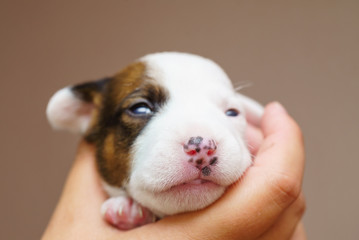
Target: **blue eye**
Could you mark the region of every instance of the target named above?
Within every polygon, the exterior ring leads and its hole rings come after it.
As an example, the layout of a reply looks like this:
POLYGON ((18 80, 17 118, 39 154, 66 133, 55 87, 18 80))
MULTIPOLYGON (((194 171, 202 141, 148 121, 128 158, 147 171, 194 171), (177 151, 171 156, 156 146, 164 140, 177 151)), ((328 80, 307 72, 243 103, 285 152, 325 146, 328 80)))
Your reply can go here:
POLYGON ((231 117, 235 117, 239 115, 240 113, 238 110, 234 109, 228 109, 225 113, 227 116, 231 117))
POLYGON ((152 107, 147 103, 145 102, 140 102, 135 104, 128 109, 131 114, 135 116, 147 116, 153 113, 152 107))

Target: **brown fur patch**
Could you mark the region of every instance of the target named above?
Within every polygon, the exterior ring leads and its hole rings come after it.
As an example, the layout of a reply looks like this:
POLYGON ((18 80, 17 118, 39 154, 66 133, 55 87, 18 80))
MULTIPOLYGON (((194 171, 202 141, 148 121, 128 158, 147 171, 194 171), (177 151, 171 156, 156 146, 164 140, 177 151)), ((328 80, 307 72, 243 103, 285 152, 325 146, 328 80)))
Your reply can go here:
POLYGON ((131 153, 131 148, 135 140, 145 126, 153 115, 144 117, 137 117, 130 114, 129 109, 133 104, 139 101, 145 100, 152 104, 154 115, 165 102, 167 99, 167 92, 153 80, 146 75, 146 67, 144 63, 138 62, 129 66, 108 80, 102 90, 98 92, 86 93, 85 96, 91 96, 92 101, 96 105, 96 109, 93 114, 93 119, 92 124, 85 137, 86 140, 95 144, 97 151, 97 163, 98 169, 103 179, 109 184, 115 186, 121 186, 128 180, 131 162, 132 158, 131 153))

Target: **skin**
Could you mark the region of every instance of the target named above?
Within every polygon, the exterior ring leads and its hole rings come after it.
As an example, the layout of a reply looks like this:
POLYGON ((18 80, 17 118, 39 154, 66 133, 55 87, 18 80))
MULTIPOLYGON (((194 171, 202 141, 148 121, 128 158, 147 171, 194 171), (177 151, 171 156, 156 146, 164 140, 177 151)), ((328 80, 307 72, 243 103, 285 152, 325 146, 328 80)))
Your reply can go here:
POLYGON ((50 221, 41 239, 169 239, 266 239, 288 239, 297 240, 306 238, 301 219, 305 209, 305 201, 301 190, 305 159, 303 139, 300 128, 279 103, 271 103, 266 107, 260 129, 250 126, 247 133, 252 154, 256 155, 254 163, 237 183, 232 185, 220 199, 210 206, 200 211, 182 214, 165 218, 155 223, 124 232, 109 226, 100 216, 99 209, 107 197, 101 187, 100 180, 96 171, 93 146, 81 142, 75 161, 69 174, 61 197, 50 221))

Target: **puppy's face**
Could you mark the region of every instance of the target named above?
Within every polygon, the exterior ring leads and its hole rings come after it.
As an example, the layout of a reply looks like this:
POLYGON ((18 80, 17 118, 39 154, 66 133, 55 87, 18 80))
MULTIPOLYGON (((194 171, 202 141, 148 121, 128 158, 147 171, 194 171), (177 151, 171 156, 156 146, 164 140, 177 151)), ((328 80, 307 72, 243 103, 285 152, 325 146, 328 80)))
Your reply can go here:
POLYGON ((120 189, 124 190, 134 199, 158 215, 167 215, 199 209, 207 206, 220 197, 228 186, 237 180, 251 163, 251 158, 243 136, 246 125, 245 112, 252 108, 251 115, 259 118, 262 110, 260 106, 235 92, 228 77, 219 66, 207 59, 189 54, 171 53, 160 53, 145 56, 113 77, 60 90, 50 101, 47 113, 53 126, 83 132, 87 140, 95 144, 97 152, 97 163, 98 169, 109 190, 120 189))

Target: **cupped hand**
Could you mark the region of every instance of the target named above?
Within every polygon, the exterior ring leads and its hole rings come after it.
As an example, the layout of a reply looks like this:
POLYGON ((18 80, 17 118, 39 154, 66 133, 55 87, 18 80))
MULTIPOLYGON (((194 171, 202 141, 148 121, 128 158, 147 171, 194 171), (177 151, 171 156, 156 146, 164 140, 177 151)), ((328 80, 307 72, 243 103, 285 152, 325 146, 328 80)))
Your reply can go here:
POLYGON ((156 222, 128 231, 121 231, 109 225, 101 218, 100 211, 101 206, 107 197, 101 187, 101 183, 96 170, 94 148, 83 141, 80 145, 76 158, 68 176, 61 197, 50 221, 41 239, 183 239, 277 239, 306 239, 301 219, 305 209, 305 201, 301 190, 305 159, 302 134, 297 124, 287 113, 279 103, 272 103, 266 107, 260 128, 250 125, 247 132, 248 143, 252 154, 256 156, 253 164, 239 181, 231 186, 221 198, 210 206, 202 210, 168 217, 156 222))

